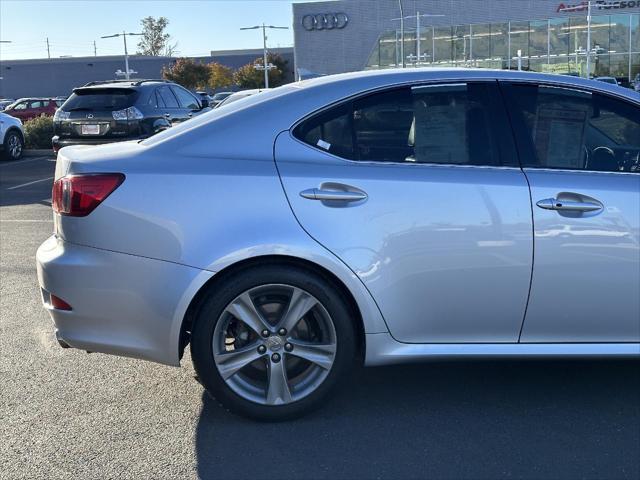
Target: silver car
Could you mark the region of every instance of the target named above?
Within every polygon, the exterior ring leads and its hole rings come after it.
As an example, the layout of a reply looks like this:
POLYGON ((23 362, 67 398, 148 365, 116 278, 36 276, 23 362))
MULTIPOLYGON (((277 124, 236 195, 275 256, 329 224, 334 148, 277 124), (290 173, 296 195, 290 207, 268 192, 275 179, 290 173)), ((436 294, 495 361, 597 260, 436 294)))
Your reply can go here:
POLYGON ((570 77, 504 71, 413 69, 351 73, 291 84, 240 100, 142 141, 92 147, 67 147, 58 153, 53 194, 55 233, 37 251, 38 279, 61 346, 138 358, 178 366, 188 344, 199 380, 226 408, 249 417, 274 420, 295 417, 324 402, 329 392, 357 361, 375 365, 455 357, 640 356, 640 103, 635 93, 604 83, 570 77))

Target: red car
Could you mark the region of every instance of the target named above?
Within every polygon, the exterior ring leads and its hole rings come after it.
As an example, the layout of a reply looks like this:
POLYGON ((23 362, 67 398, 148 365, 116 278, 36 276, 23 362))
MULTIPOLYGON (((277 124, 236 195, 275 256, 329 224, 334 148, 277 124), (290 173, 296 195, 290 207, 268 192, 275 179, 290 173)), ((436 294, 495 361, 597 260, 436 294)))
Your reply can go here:
POLYGON ((63 102, 61 100, 46 98, 21 98, 12 104, 6 107, 3 113, 19 118, 24 122, 42 115, 53 116, 55 112, 63 102))

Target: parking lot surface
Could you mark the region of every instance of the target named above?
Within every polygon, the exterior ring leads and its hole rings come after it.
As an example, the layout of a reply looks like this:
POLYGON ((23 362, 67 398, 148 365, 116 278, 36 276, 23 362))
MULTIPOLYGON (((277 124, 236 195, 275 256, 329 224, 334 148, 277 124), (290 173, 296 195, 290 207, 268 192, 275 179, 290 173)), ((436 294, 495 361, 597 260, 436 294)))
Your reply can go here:
POLYGON ((0 165, 0 478, 192 478, 237 479, 530 478, 640 478, 640 364, 636 361, 555 361, 451 362, 357 370, 325 408, 298 421, 276 424, 257 423, 230 415, 205 394, 195 379, 188 352, 180 369, 140 361, 61 349, 54 339, 51 321, 41 306, 35 269, 35 250, 51 233, 50 191, 55 163, 45 156, 0 165))

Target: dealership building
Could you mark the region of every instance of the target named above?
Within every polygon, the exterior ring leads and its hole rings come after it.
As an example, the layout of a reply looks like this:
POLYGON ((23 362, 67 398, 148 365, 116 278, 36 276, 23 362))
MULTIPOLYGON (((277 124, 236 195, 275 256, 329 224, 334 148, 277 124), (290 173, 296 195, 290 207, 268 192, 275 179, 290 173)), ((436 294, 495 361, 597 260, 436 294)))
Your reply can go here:
POLYGON ((587 0, 402 0, 403 15, 401 15, 398 0, 338 0, 293 4, 295 47, 295 62, 299 75, 329 74, 366 69, 393 68, 404 64, 408 67, 441 67, 458 66, 511 69, 599 76, 614 76, 623 81, 631 81, 640 71, 640 1, 593 0, 590 29, 587 20, 587 0), (403 43, 400 16, 404 17, 404 41, 403 43), (587 72, 587 55, 589 55, 590 72, 587 72))

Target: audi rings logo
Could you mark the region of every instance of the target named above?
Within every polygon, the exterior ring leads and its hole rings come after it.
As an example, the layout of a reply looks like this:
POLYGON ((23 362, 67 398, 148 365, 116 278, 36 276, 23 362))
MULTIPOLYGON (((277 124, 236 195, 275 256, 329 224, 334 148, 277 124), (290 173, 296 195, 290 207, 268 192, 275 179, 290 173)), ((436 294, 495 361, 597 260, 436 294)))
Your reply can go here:
POLYGON ((315 31, 324 30, 342 29, 347 26, 349 19, 345 13, 328 13, 324 14, 309 14, 302 17, 302 25, 305 30, 310 31, 317 30, 315 31))

